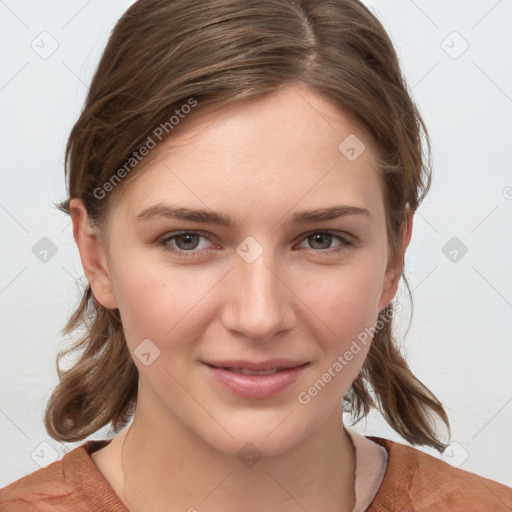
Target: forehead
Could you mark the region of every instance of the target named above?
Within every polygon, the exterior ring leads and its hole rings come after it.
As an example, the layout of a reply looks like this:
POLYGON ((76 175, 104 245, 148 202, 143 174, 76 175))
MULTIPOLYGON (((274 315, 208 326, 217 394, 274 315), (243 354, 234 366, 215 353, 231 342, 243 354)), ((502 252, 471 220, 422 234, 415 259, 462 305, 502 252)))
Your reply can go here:
POLYGON ((159 202, 182 202, 184 206, 230 211, 238 218, 237 212, 254 212, 261 216, 275 217, 279 210, 289 210, 295 203, 302 208, 317 207, 322 203, 340 204, 346 199, 347 204, 373 209, 376 216, 382 199, 380 174, 377 168, 377 151, 373 140, 354 118, 328 98, 310 89, 293 87, 263 98, 228 106, 219 111, 209 109, 184 119, 178 131, 157 145, 142 164, 137 176, 122 189, 116 209, 132 217, 144 208, 159 202))

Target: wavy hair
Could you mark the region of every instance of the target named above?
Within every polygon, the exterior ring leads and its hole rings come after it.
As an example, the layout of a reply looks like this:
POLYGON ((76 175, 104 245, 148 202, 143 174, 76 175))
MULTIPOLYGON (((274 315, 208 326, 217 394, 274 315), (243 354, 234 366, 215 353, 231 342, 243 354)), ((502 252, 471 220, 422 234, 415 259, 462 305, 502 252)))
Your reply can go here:
MULTIPOLYGON (((98 192, 140 150, 159 124, 168 126, 169 117, 193 98, 199 103, 190 116, 209 105, 220 108, 241 101, 264 97, 283 87, 304 84, 334 101, 340 108, 353 114, 377 143, 384 192, 389 263, 401 263, 402 276, 410 293, 401 258, 401 232, 408 208, 416 211, 431 184, 430 142, 428 132, 405 83, 392 42, 376 16, 358 0, 138 0, 125 12, 113 29, 95 73, 83 109, 70 134, 66 145, 65 162, 69 198, 56 206, 70 215, 69 200, 76 197, 82 199, 92 223, 100 230, 108 214, 111 197, 98 192)), ((137 399, 138 372, 126 344, 118 309, 108 310, 95 300, 89 284, 63 331, 65 335, 82 328, 79 340, 57 356, 59 383, 48 401, 44 424, 50 436, 61 441, 80 441, 109 423, 117 433, 132 417, 137 399), (58 368, 62 356, 79 352, 76 362, 65 371, 58 368)), ((440 400, 412 373, 393 338, 393 322, 389 319, 376 331, 363 368, 342 400, 357 422, 376 407, 391 427, 412 445, 428 445, 442 452, 446 446, 439 438, 436 420, 440 419, 450 431, 449 420, 440 400)), ((394 308, 393 301, 381 313, 387 316, 394 308)), ((116 185, 115 194, 128 182, 127 178, 116 185)))

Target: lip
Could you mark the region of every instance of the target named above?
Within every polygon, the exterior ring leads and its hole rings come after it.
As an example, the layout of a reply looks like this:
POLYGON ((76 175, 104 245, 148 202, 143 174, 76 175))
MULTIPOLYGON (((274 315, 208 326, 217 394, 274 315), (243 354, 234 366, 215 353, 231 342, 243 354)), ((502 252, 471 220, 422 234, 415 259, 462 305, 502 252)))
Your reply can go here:
POLYGON ((253 400, 262 400, 271 398, 279 394, 296 381, 300 376, 309 363, 297 362, 292 362, 289 360, 279 360, 275 359, 257 363, 245 361, 221 361, 213 363, 202 363, 213 380, 232 393, 243 398, 253 400), (245 375, 228 370, 227 368, 243 368, 254 371, 261 371, 270 370, 276 368, 284 368, 272 374, 266 375, 245 375))
POLYGON ((308 361, 291 360, 282 358, 278 359, 277 358, 258 362, 243 360, 232 360, 210 361, 204 361, 205 364, 219 368, 242 368, 254 371, 264 371, 276 368, 294 368, 306 364, 308 361))

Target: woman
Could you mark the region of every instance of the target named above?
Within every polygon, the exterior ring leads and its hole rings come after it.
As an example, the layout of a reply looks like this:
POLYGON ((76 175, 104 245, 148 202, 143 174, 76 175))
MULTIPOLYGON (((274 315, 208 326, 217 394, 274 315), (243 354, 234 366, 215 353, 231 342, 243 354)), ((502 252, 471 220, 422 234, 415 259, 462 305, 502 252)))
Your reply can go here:
POLYGON ((65 372, 47 407, 46 428, 53 439, 79 441, 112 422, 116 439, 87 442, 48 467, 12 483, 0 493, 1 510, 218 511, 372 511, 507 510, 512 506, 512 488, 451 466, 414 448, 377 437, 363 436, 343 425, 343 405, 358 418, 377 406, 391 426, 409 443, 445 449, 435 419, 450 427, 442 404, 412 373, 393 342, 391 317, 401 306, 393 303, 412 231, 413 215, 431 185, 429 167, 422 154, 423 121, 407 92, 392 44, 380 23, 358 0, 317 1, 141 0, 132 5, 116 25, 93 80, 84 109, 68 140, 69 198, 59 206, 72 217, 75 238, 89 285, 65 332, 85 328, 76 347, 84 349, 75 365, 65 372))

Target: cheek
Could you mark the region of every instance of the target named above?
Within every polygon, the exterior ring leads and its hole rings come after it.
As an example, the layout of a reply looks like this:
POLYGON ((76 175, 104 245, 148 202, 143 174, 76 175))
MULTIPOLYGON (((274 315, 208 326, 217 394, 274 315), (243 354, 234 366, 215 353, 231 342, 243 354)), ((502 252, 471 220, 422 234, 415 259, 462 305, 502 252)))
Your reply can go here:
POLYGON ((205 295, 216 284, 216 279, 198 268, 193 271, 166 267, 159 264, 150 264, 147 259, 142 257, 118 262, 114 278, 116 296, 128 345, 132 351, 143 339, 148 338, 161 348, 171 339, 173 340, 173 350, 187 345, 187 340, 192 340, 200 325, 201 311, 207 302, 205 295))
POLYGON ((304 297, 304 301, 311 309, 315 316, 321 319, 331 337, 339 340, 344 339, 351 335, 357 335, 360 330, 374 323, 378 314, 377 306, 381 291, 382 276, 374 270, 366 266, 357 266, 353 265, 339 270, 326 277, 306 280, 302 285, 297 294, 304 297))
POLYGON ((315 339, 320 349, 320 359, 316 377, 325 382, 334 382, 329 387, 333 397, 347 390, 353 380, 357 377, 369 351, 378 314, 377 304, 381 289, 381 277, 374 267, 354 265, 340 270, 327 280, 325 279, 308 280, 301 289, 304 296, 304 302, 310 306, 316 322, 309 322, 309 326, 316 325, 315 331, 310 333, 315 339))
MULTIPOLYGON (((161 260, 151 262, 147 252, 136 253, 127 251, 117 254, 113 283, 127 341, 132 352, 141 341, 148 338, 161 348, 169 348, 169 341, 172 340, 172 352, 183 350, 194 350, 194 342, 222 310, 223 304, 215 302, 215 297, 222 295, 222 286, 228 286, 226 281, 219 282, 223 272, 207 271, 202 266, 174 267, 162 264, 161 260)), ((299 327, 305 329, 324 354, 332 358, 334 354, 344 353, 356 337, 366 329, 374 325, 378 312, 376 306, 379 297, 381 277, 375 257, 368 251, 359 255, 357 261, 338 267, 308 267, 295 274, 290 272, 287 279, 298 301, 291 295, 289 307, 294 307, 299 327)))

